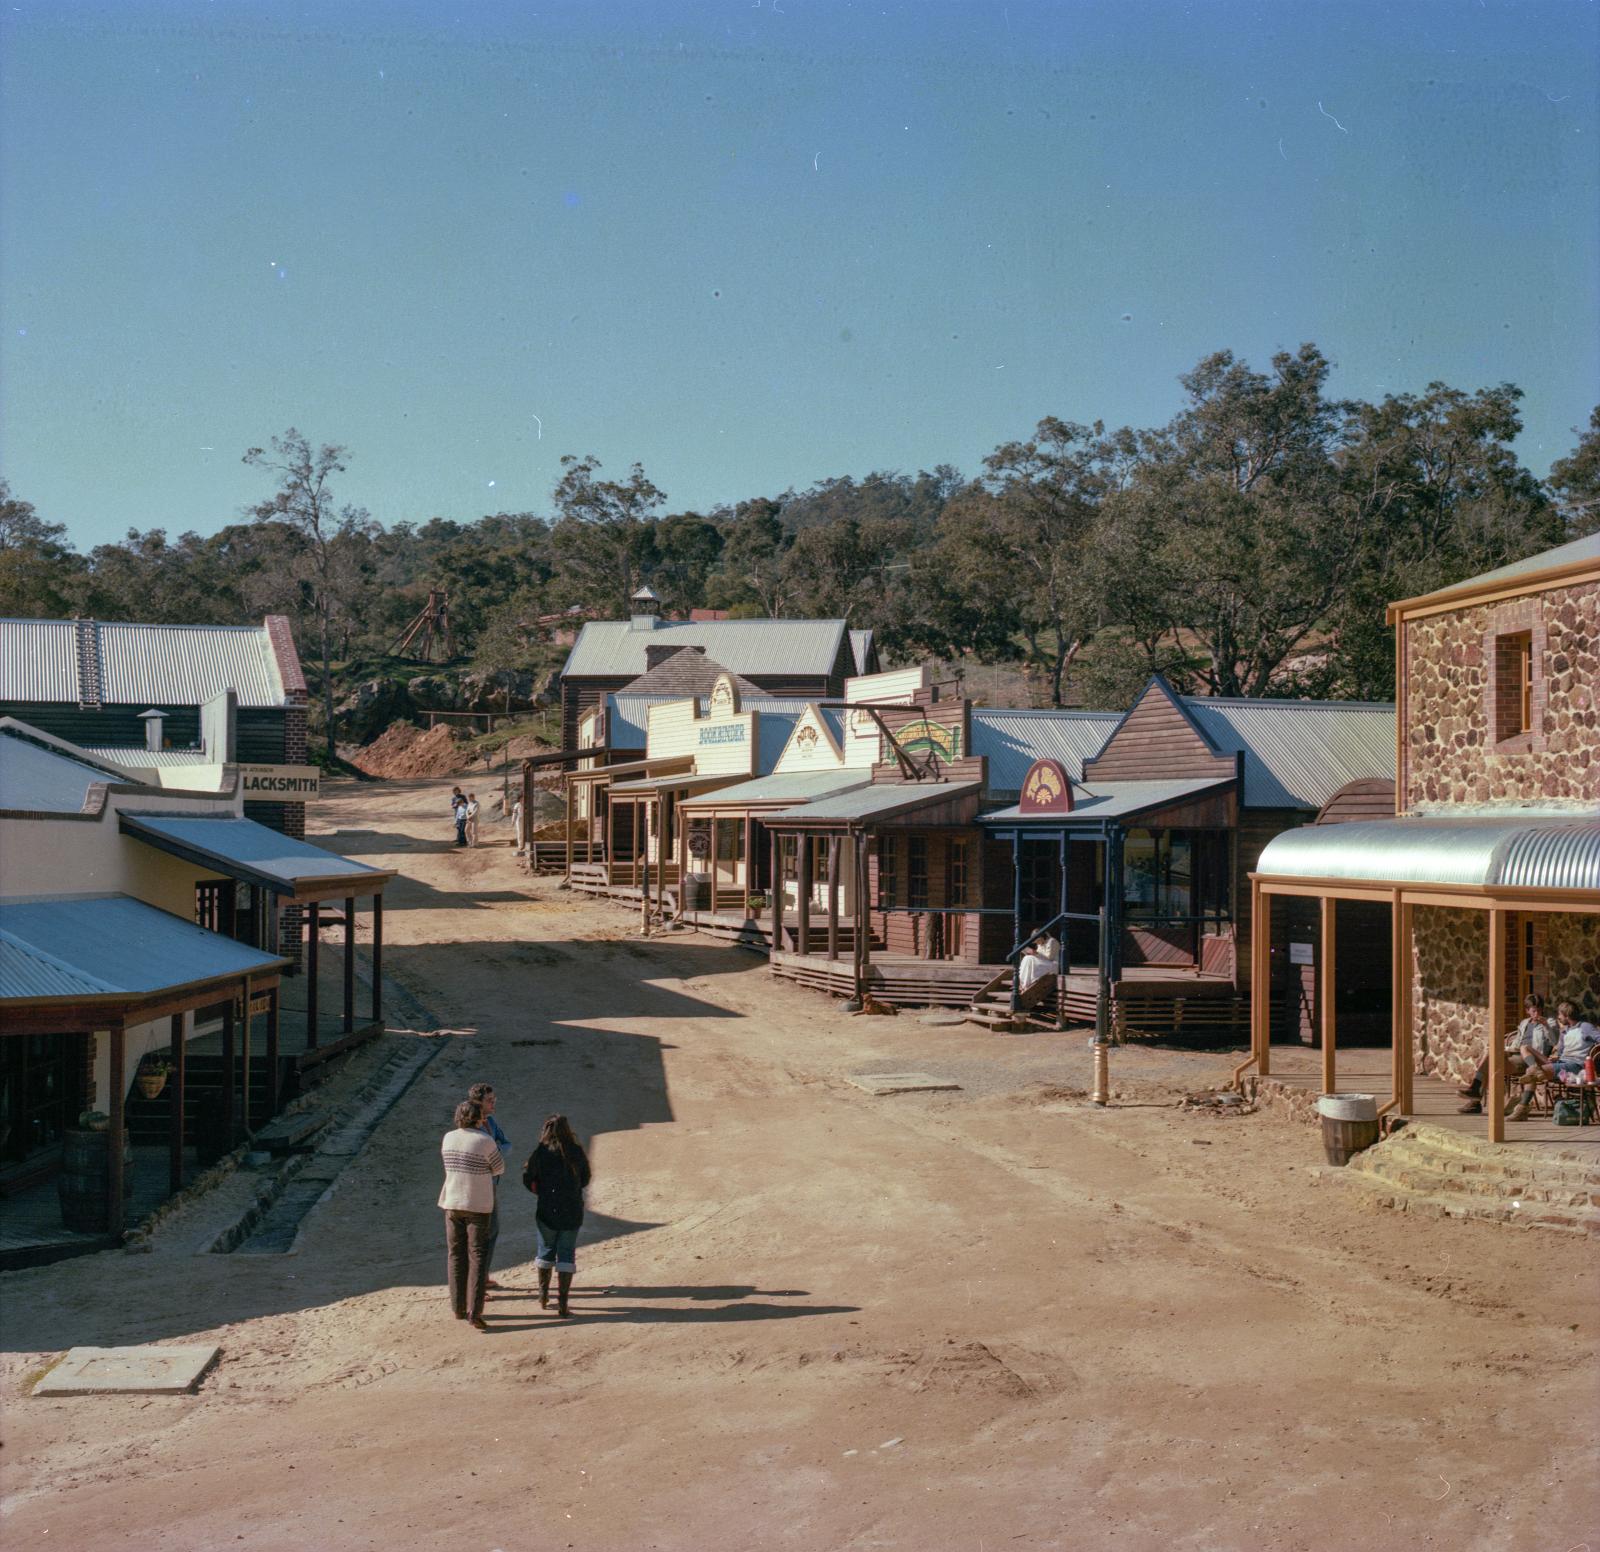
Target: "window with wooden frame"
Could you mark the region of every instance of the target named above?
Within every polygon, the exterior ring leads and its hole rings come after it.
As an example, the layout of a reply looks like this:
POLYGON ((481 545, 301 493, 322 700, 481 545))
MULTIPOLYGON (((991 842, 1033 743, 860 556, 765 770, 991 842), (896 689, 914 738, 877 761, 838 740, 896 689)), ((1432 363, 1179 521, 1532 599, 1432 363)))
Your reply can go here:
POLYGON ((958 836, 950 838, 947 855, 946 903, 954 907, 968 904, 969 870, 969 842, 967 837, 958 836))
POLYGON ((899 906, 899 876, 898 861, 899 837, 887 835, 881 838, 879 845, 878 889, 879 905, 885 908, 899 906))
POLYGON ((1535 669, 1531 631, 1524 630, 1500 635, 1495 640, 1494 738, 1498 744, 1532 731, 1535 669))
POLYGON ((929 904, 928 881, 928 841, 926 835, 913 835, 908 838, 907 889, 907 905, 914 909, 926 908, 929 904))
POLYGON ((780 856, 783 880, 798 882, 798 846, 801 838, 792 834, 781 837, 780 844, 780 856))

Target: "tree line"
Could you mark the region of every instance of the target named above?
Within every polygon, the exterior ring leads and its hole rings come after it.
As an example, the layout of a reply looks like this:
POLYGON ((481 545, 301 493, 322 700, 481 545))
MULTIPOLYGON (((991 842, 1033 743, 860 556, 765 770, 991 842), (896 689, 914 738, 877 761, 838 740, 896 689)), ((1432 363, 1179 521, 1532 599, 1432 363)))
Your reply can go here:
POLYGON ((701 511, 673 511, 639 464, 611 477, 594 457, 565 456, 549 510, 387 524, 335 496, 349 453, 291 430, 242 456, 265 487, 239 519, 210 536, 153 529, 78 553, 65 530, 0 483, 0 613, 228 624, 274 612, 290 615, 332 724, 334 664, 384 653, 434 588, 447 590, 459 647, 479 668, 510 669, 540 660, 541 642, 569 611, 616 618, 647 582, 673 614, 707 606, 741 617, 840 617, 876 631, 885 654, 1026 665, 1046 703, 1122 707, 1153 669, 1200 693, 1388 700, 1393 692, 1392 644, 1382 607, 1600 528, 1600 408, 1542 482, 1514 454, 1521 391, 1509 384, 1468 392, 1440 383, 1373 403, 1331 397, 1328 359, 1310 343, 1257 371, 1227 351, 1208 356, 1181 378, 1183 406, 1164 427, 1115 429, 1045 417, 1027 438, 996 447, 973 478, 951 467, 830 479, 701 511))

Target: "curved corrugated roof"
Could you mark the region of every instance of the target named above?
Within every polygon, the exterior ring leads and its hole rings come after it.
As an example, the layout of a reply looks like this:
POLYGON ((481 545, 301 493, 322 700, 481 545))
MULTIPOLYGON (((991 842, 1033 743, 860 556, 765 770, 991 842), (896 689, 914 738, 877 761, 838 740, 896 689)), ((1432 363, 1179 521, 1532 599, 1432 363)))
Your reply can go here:
POLYGON ((1420 816, 1299 828, 1282 833, 1267 844, 1255 872, 1265 878, 1299 878, 1338 881, 1600 891, 1600 820, 1566 815, 1507 814, 1454 817, 1420 816))

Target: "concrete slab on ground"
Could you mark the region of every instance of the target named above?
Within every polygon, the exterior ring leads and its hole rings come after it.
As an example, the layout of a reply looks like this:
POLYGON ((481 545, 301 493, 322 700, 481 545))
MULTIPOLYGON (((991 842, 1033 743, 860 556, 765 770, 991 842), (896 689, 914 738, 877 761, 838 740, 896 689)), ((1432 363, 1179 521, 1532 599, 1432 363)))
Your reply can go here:
POLYGON ((882 1096, 904 1093, 929 1092, 960 1090, 960 1084, 924 1073, 913 1072, 852 1074, 847 1081, 871 1095, 882 1096))
POLYGON ((106 1394, 179 1394, 193 1391, 206 1371, 220 1355, 220 1348, 209 1344, 162 1347, 76 1347, 33 1388, 34 1396, 106 1394))

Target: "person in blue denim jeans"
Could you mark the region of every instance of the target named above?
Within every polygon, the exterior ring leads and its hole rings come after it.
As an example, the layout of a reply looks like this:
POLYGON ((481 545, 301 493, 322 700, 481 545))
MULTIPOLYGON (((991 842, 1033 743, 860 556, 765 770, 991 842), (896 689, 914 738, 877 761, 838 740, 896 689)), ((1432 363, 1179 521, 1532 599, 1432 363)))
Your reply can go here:
POLYGON ((584 1214, 584 1192, 591 1180, 590 1164, 565 1114, 548 1116, 541 1131, 539 1142, 523 1169, 524 1186, 538 1197, 535 1223, 537 1247, 536 1261, 542 1309, 548 1309, 552 1271, 558 1278, 558 1316, 569 1316, 569 1294, 575 1271, 575 1249, 584 1214))

